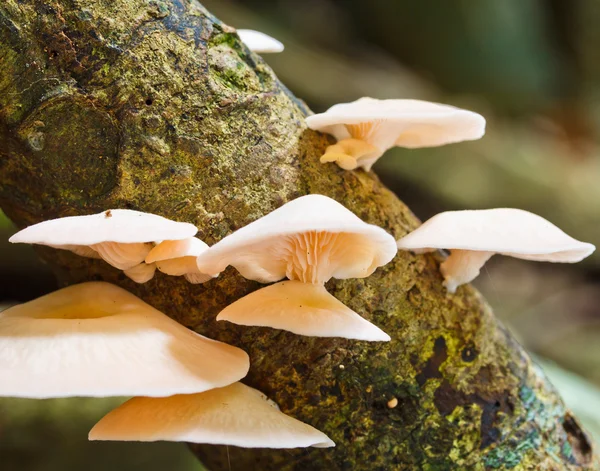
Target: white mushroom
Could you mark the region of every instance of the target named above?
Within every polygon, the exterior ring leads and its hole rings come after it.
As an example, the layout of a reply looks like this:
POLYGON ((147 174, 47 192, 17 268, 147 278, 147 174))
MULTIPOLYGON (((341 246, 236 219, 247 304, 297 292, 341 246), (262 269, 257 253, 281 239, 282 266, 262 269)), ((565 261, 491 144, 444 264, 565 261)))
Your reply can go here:
POLYGON ((479 275, 480 269, 490 257, 497 253, 527 260, 569 263, 578 262, 590 255, 595 249, 594 245, 576 240, 542 217, 520 209, 499 208, 501 209, 453 211, 441 213, 431 218, 414 231, 398 241, 398 249, 419 252, 432 251, 436 249, 451 249, 451 255, 439 267, 445 279, 444 285, 450 293, 454 293, 457 287, 472 280, 479 275))
POLYGON ((245 325, 271 326, 292 331, 297 334, 319 336, 336 336, 367 340, 390 340, 389 336, 336 300, 324 289, 323 284, 332 278, 344 279, 368 277, 379 267, 388 263, 396 254, 397 248, 392 236, 379 227, 364 222, 336 201, 321 195, 309 195, 294 200, 226 237, 201 254, 197 261, 199 270, 205 273, 219 273, 229 265, 233 266, 246 278, 265 283, 275 282, 287 278, 296 282, 286 281, 248 295, 224 310, 217 318, 245 325), (284 309, 290 314, 284 316, 284 309))
POLYGON ((156 264, 151 264, 141 263, 129 269, 124 270, 124 274, 132 280, 137 283, 143 284, 147 282, 152 279, 155 273, 156 269, 156 264))
MULTIPOLYGON (((79 255, 96 258, 101 258, 116 268, 127 271, 137 267, 137 271, 142 270, 138 265, 143 262, 157 240, 177 240, 193 237, 198 229, 192 224, 173 221, 157 215, 130 210, 114 209, 93 215, 65 217, 42 222, 21 230, 8 240, 13 243, 22 243, 39 244, 72 251, 79 255)), ((147 276, 150 272, 150 268, 144 267, 147 276)), ((137 274, 133 274, 136 279, 143 279, 137 274)))
POLYGON ((262 54, 263 53, 278 53, 284 51, 284 46, 281 42, 266 34, 258 31, 245 29, 238 29, 237 32, 242 41, 251 51, 262 54))
POLYGON ((80 396, 165 396, 182 393, 194 393, 231 384, 245 376, 249 368, 249 359, 245 352, 235 347, 206 338, 184 327, 125 290, 105 282, 89 282, 65 288, 27 303, 10 308, 0 314, 0 396, 39 398, 80 396))
POLYGON ((146 264, 156 264, 158 270, 166 274, 174 276, 183 276, 191 283, 196 284, 203 283, 217 276, 218 273, 213 275, 200 272, 195 259, 203 252, 208 249, 208 245, 194 237, 185 239, 179 240, 167 240, 160 243, 151 250, 146 257, 146 264))
POLYGON ((381 100, 365 97, 353 102, 334 105, 325 112, 307 117, 306 122, 310 128, 333 135, 338 141, 335 145, 329 146, 321 158, 321 162, 336 162, 342 169, 351 170, 362 166, 367 172, 385 151, 395 146, 411 148, 431 147, 481 138, 485 131, 485 120, 480 114, 446 105, 418 100, 402 99, 381 100))
POLYGON ((93 427, 89 434, 89 440, 143 441, 148 442, 161 440, 170 441, 230 445, 249 448, 266 448, 331 447, 335 445, 325 434, 310 426, 280 412, 277 406, 260 392, 240 383, 235 383, 229 386, 196 394, 158 398, 136 397, 110 412, 93 427))

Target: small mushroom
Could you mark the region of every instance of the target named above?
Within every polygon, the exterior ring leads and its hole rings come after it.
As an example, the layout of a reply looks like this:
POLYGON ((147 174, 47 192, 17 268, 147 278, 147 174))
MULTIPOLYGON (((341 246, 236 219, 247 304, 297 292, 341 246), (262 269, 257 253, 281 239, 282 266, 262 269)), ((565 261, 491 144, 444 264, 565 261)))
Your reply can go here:
POLYGON ((147 282, 152 279, 155 273, 156 269, 156 264, 151 264, 141 263, 129 269, 124 270, 124 274, 128 277, 133 281, 137 283, 142 284, 147 282))
POLYGON ((239 383, 235 383, 226 387, 189 395, 178 395, 162 398, 136 397, 110 412, 95 425, 89 434, 89 440, 140 441, 148 442, 157 441, 167 441, 230 445, 248 448, 268 448, 331 447, 335 445, 326 435, 316 429, 281 412, 275 403, 269 400, 259 391, 239 383))
POLYGON ((252 51, 260 54, 265 53, 278 53, 284 51, 284 45, 276 39, 264 33, 258 31, 245 29, 238 29, 237 32, 243 43, 252 51))
POLYGON ((173 221, 157 215, 124 209, 115 209, 92 215, 67 217, 45 221, 22 230, 8 240, 13 243, 25 243, 45 245, 61 249, 69 250, 79 255, 94 258, 101 258, 111 265, 119 269, 136 281, 148 278, 153 268, 140 266, 157 240, 177 240, 193 237, 198 229, 192 224, 173 221))
POLYGON ((187 281, 194 284, 203 283, 219 275, 217 274, 213 275, 200 272, 197 265, 196 260, 199 255, 208 249, 208 245, 195 237, 179 240, 167 240, 160 243, 151 250, 146 257, 146 264, 155 264, 159 271, 172 276, 184 276, 187 281))
POLYGON ((0 396, 39 398, 86 396, 100 397, 141 395, 148 396, 165 396, 182 393, 193 393, 228 385, 244 377, 249 369, 248 355, 241 349, 206 338, 184 327, 125 290, 105 282, 90 282, 68 287, 29 302, 7 309, 0 314, 0 396))
POLYGON ((307 117, 307 125, 312 129, 333 135, 338 141, 335 145, 329 146, 321 159, 322 163, 335 162, 343 169, 352 170, 362 166, 367 172, 386 150, 396 146, 408 148, 434 147, 457 142, 482 138, 485 131, 485 120, 480 114, 446 105, 419 100, 401 99, 381 100, 365 97, 353 102, 334 105, 325 112, 307 117))
POLYGON ((454 293, 457 287, 476 278, 485 262, 495 254, 500 254, 528 260, 569 263, 576 263, 590 255, 595 249, 594 245, 576 240, 542 217, 520 209, 498 208, 500 209, 454 211, 441 213, 431 218, 414 231, 398 241, 398 249, 423 253, 439 249, 451 249, 451 255, 440 265, 440 270, 445 279, 444 285, 449 293, 454 293))
POLYGON ((332 278, 344 279, 368 277, 379 267, 388 263, 396 254, 397 248, 392 236, 379 227, 364 222, 343 206, 330 198, 320 195, 308 195, 292 201, 226 237, 200 255, 196 261, 200 271, 206 273, 219 273, 229 265, 233 266, 246 278, 265 283, 275 282, 286 278, 291 279, 257 291, 235 302, 220 313, 216 320, 228 320, 237 324, 268 326, 288 330, 297 334, 316 336, 335 336, 365 340, 391 340, 388 335, 341 303, 325 290, 323 284, 332 278))

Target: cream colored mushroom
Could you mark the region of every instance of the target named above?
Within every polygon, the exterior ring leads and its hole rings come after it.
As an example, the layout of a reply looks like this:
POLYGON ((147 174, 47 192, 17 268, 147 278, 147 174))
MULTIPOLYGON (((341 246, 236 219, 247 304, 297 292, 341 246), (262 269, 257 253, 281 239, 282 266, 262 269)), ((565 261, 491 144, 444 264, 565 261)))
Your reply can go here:
POLYGON ((158 398, 136 397, 110 412, 94 426, 89 435, 89 440, 140 441, 168 441, 230 445, 251 448, 271 448, 330 447, 335 445, 325 434, 310 426, 280 412, 278 407, 257 390, 239 383, 235 383, 229 386, 196 394, 158 398))
POLYGON ((235 347, 206 338, 184 327, 125 290, 105 282, 89 282, 65 288, 27 303, 0 312, 0 396, 39 398, 82 396, 165 396, 182 393, 193 393, 228 385, 244 377, 249 369, 249 359, 245 352, 235 347))
POLYGON ((342 169, 351 170, 361 167, 368 171, 386 150, 396 146, 411 148, 432 147, 481 138, 485 131, 485 120, 480 114, 446 105, 419 100, 401 99, 381 100, 365 97, 353 102, 334 105, 325 112, 307 117, 306 122, 310 128, 333 135, 338 141, 335 145, 329 146, 321 158, 321 162, 336 162, 342 169))
POLYGON ((454 293, 457 287, 476 278, 485 262, 496 253, 528 260, 553 262, 572 263, 578 262, 590 255, 596 249, 592 244, 581 242, 569 236, 544 218, 529 212, 517 209, 499 208, 500 209, 454 211, 441 213, 431 218, 414 231, 398 241, 398 249, 425 252, 440 249, 451 249, 451 255, 440 265, 440 270, 445 279, 444 283, 449 293, 454 293))
POLYGON ((152 248, 155 240, 177 240, 193 237, 198 229, 192 224, 173 221, 157 215, 124 209, 112 209, 93 215, 65 217, 42 222, 26 228, 12 236, 9 241, 13 243, 25 243, 45 245, 61 249, 69 250, 79 255, 94 258, 101 258, 111 265, 122 270, 135 281, 151 278, 154 272, 152 267, 140 266, 152 248))
POLYGON ((218 273, 213 275, 200 272, 197 265, 196 260, 199 255, 208 249, 208 245, 194 237, 180 240, 169 240, 161 242, 150 251, 145 260, 147 264, 156 264, 158 270, 166 274, 174 276, 183 276, 191 283, 196 284, 203 283, 217 276, 218 273))
POLYGON ((284 45, 276 39, 264 33, 258 31, 245 29, 238 29, 237 32, 243 43, 252 51, 260 54, 265 53, 278 53, 284 51, 284 45))
POLYGON ((308 195, 292 201, 226 237, 201 254, 197 261, 199 270, 206 273, 219 273, 229 265, 233 266, 246 278, 269 284, 286 278, 290 280, 259 290, 237 301, 223 310, 217 318, 244 325, 267 326, 288 330, 297 334, 316 336, 336 336, 355 339, 388 341, 390 337, 381 330, 335 299, 323 286, 330 278, 344 279, 368 277, 379 267, 388 263, 398 251, 392 236, 379 227, 364 222, 336 201, 321 195, 308 195))

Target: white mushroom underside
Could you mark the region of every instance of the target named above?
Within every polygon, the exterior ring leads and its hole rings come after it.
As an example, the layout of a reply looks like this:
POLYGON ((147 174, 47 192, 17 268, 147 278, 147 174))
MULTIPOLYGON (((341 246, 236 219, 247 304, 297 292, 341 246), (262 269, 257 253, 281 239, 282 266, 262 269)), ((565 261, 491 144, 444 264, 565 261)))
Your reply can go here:
POLYGON ((364 235, 348 233, 337 233, 322 231, 309 231, 302 233, 284 236, 272 241, 263 242, 262 247, 254 247, 232 263, 244 277, 263 282, 274 282, 286 277, 291 280, 297 280, 305 283, 322 284, 334 277, 340 279, 368 277, 377 267, 377 248, 364 235))
POLYGON ((180 395, 164 398, 137 397, 132 399, 108 414, 92 429, 89 435, 90 440, 154 441, 159 440, 239 446, 249 448, 272 448, 331 447, 335 444, 323 433, 308 425, 282 413, 258 391, 240 383, 235 383, 227 387, 215 389, 198 394, 180 395))
POLYGON ((217 320, 226 320, 240 325, 269 327, 286 330, 296 334, 317 337, 338 337, 370 341, 390 341, 389 335, 353 311, 327 292, 324 286, 294 281, 283 281, 251 293, 228 306, 217 316, 217 320))
POLYGON ((128 270, 142 263, 152 248, 153 244, 149 243, 129 243, 107 242, 104 242, 90 246, 100 255, 101 258, 112 266, 122 270, 128 270))

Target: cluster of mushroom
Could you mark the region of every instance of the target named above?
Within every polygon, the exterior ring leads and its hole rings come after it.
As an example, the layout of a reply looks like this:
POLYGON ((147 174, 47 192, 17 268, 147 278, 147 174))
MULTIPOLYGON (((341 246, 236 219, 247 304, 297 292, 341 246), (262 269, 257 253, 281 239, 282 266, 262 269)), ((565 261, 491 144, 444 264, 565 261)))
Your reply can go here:
POLYGON ((270 448, 327 447, 335 445, 326 435, 312 427, 280 412, 277 406, 258 391, 239 382, 249 370, 249 356, 241 349, 209 339, 187 329, 125 290, 105 282, 89 282, 68 287, 0 313, 0 395, 31 398, 137 396, 109 413, 89 433, 90 440, 175 441, 270 448))
MULTIPOLYGON (((137 396, 104 417, 90 432, 91 440, 164 440, 274 448, 335 445, 327 436, 312 427, 283 414, 259 392, 238 382, 249 372, 249 358, 242 350, 201 336, 180 325, 122 288, 103 282, 89 282, 66 288, 0 313, 0 375, 6 379, 0 386, 0 396, 39 398, 81 396, 137 396)), ((326 292, 323 284, 331 278, 367 277, 394 257, 397 251, 395 239, 381 228, 365 223, 333 199, 318 194, 296 199, 225 238, 210 248, 194 237, 196 226, 172 221, 156 215, 127 210, 108 210, 96 215, 60 218, 33 225, 12 236, 11 241, 42 244, 103 260, 131 276, 131 271, 152 272, 144 281, 151 279, 155 269, 196 282, 207 281, 231 265, 247 278, 266 283, 283 280, 240 299, 221 312, 218 318, 244 325, 258 325, 284 329, 303 335, 335 336, 367 340, 390 340, 389 336, 326 292)))
MULTIPOLYGON (((486 210, 452 211, 436 215, 413 232, 398 240, 398 249, 420 253, 450 248, 453 253, 439 266, 448 293, 455 293, 457 287, 474 279, 487 260, 497 253, 529 260, 572 263, 578 262, 590 255, 595 249, 594 245, 573 239, 544 218, 520 209, 500 208, 486 210)), ((446 105, 417 100, 403 99, 380 100, 364 97, 353 102, 334 105, 325 112, 307 117, 306 121, 309 128, 333 135, 339 142, 328 147, 321 159, 322 163, 334 162, 343 169, 352 170, 361 167, 368 171, 387 149, 396 146, 408 148, 431 147, 481 138, 485 131, 485 120, 480 114, 446 105)))

